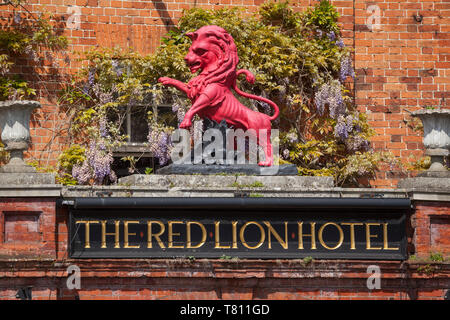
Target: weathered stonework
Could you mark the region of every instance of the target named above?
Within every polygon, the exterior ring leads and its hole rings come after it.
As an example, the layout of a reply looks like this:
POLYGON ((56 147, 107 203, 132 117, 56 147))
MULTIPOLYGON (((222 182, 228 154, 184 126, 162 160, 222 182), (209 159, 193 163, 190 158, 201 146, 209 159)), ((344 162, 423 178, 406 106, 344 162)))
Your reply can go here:
POLYGON ((218 174, 216 175, 133 175, 121 178, 118 183, 119 185, 148 186, 153 188, 157 186, 162 187, 194 188, 195 189, 205 187, 218 188, 222 188, 226 187, 240 189, 245 188, 253 188, 270 190, 272 187, 275 190, 291 190, 301 188, 315 189, 324 188, 329 188, 333 187, 333 177, 327 177, 291 176, 255 176, 218 174))
POLYGON ((14 173, 8 172, 6 173, 0 173, 0 184, 7 185, 28 185, 37 184, 37 185, 54 184, 55 182, 55 175, 50 173, 39 173, 35 172, 23 173, 14 173))
POLYGON ((424 176, 422 177, 418 177, 405 179, 400 181, 398 187, 401 188, 423 190, 429 189, 434 190, 450 190, 450 178, 446 177, 430 177, 424 176))

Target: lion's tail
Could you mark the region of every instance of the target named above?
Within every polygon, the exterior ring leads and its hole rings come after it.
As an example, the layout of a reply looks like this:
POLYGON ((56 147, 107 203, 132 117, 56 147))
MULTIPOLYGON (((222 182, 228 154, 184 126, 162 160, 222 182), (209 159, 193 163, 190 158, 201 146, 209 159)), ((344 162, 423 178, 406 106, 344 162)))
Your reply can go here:
MULTIPOLYGON (((237 87, 236 82, 235 82, 233 86, 233 89, 240 95, 246 98, 247 98, 264 102, 268 104, 274 109, 274 113, 269 119, 272 121, 276 119, 279 115, 279 107, 272 101, 263 97, 258 96, 247 93, 242 91, 237 87)), ((236 72, 237 77, 242 73, 246 75, 246 79, 249 83, 253 84, 255 80, 255 78, 253 74, 249 71, 245 69, 241 69, 236 72)))

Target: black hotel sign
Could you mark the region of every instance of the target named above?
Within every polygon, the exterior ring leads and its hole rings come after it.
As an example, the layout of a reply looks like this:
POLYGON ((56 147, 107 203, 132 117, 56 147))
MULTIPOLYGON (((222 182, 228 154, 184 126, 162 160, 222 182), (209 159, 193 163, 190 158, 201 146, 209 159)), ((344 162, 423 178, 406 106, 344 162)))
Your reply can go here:
POLYGON ((410 205, 410 199, 317 198, 78 198, 70 209, 70 254, 72 258, 160 258, 175 257, 218 258, 223 256, 245 258, 302 258, 306 257, 340 259, 406 259, 406 221, 410 205))

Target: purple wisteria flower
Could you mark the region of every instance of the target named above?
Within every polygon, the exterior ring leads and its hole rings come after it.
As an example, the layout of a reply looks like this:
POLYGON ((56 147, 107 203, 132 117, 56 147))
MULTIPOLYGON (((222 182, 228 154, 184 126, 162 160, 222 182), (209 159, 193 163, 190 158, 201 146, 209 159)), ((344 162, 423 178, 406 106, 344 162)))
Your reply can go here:
POLYGON ((149 129, 148 140, 150 144, 150 151, 153 153, 154 157, 158 159, 160 165, 163 166, 168 163, 171 158, 170 156, 170 152, 173 144, 172 143, 170 134, 159 128, 154 128, 150 126, 149 129))
POLYGON ((341 60, 340 75, 340 80, 343 81, 348 77, 346 76, 352 76, 350 77, 355 78, 355 74, 352 65, 351 57, 350 56, 346 56, 341 60))
POLYGON ((176 113, 179 109, 180 107, 181 106, 177 103, 174 103, 172 106, 172 112, 176 113))
POLYGON ((327 36, 330 41, 335 41, 336 37, 335 33, 332 31, 328 33, 327 32, 327 36))
POLYGON ((178 103, 174 103, 172 106, 172 111, 177 114, 177 119, 178 125, 180 125, 184 118, 186 112, 183 107, 179 104, 178 103))
POLYGON ((72 169, 72 176, 77 180, 79 184, 83 185, 88 183, 91 177, 91 171, 86 161, 80 166, 78 165, 74 165, 72 169))
POLYGON ((339 116, 339 117, 335 127, 334 134, 336 138, 338 138, 345 143, 346 149, 353 152, 357 151, 361 151, 365 152, 370 150, 370 144, 368 140, 357 134, 360 130, 360 127, 356 124, 354 124, 354 121, 357 120, 357 116, 351 115, 344 116, 343 115, 339 116))
POLYGON ((165 132, 161 132, 158 143, 159 147, 159 152, 160 150, 158 157, 161 166, 167 164, 170 159, 169 148, 170 143, 171 145, 171 139, 169 134, 165 132))
POLYGON ((102 138, 107 138, 109 135, 109 131, 107 127, 107 121, 106 116, 102 116, 100 119, 99 125, 99 129, 100 135, 102 138))
POLYGON ((16 24, 19 24, 22 20, 20 13, 17 13, 15 14, 13 19, 16 24))
POLYGON ((359 135, 352 135, 354 136, 350 136, 346 141, 345 139, 345 143, 347 150, 354 151, 359 151, 366 152, 370 150, 370 142, 359 135))
POLYGON ((347 115, 346 117, 342 115, 340 115, 336 124, 335 127, 334 133, 335 137, 339 138, 344 141, 345 140, 349 137, 349 133, 351 133, 353 129, 353 119, 354 119, 352 115, 347 115))
POLYGON ((88 75, 88 82, 91 88, 94 84, 95 80, 95 75, 96 69, 94 68, 90 68, 88 75))
POLYGON ((87 184, 92 180, 94 184, 99 185, 103 184, 107 178, 114 183, 117 179, 115 172, 111 169, 111 165, 113 161, 112 153, 106 151, 106 146, 105 148, 104 142, 98 144, 94 141, 91 141, 88 149, 86 152, 86 158, 82 165, 74 165, 72 171, 72 176, 77 180, 79 184, 87 184))
POLYGON ((178 124, 179 126, 184 119, 186 112, 181 108, 179 108, 177 112, 177 118, 178 124))
POLYGON ((328 105, 330 117, 334 119, 337 119, 339 115, 345 114, 346 107, 342 95, 341 86, 338 81, 331 81, 333 82, 323 84, 315 94, 314 101, 319 115, 324 115, 325 107, 328 105))
POLYGON ((100 104, 104 105, 105 104, 114 101, 114 96, 118 91, 115 85, 113 84, 110 91, 105 91, 99 83, 94 83, 94 84, 91 88, 95 95, 98 99, 100 104))
POLYGON ((342 39, 338 39, 340 40, 336 41, 335 45, 336 43, 336 47, 337 46, 341 48, 344 48, 345 46, 344 41, 343 43, 342 39))
POLYGON ((24 49, 24 53, 28 55, 34 62, 38 62, 39 60, 40 59, 38 54, 31 44, 28 44, 24 49))
POLYGON ((85 95, 87 95, 89 94, 89 85, 87 83, 83 86, 82 91, 85 95))
POLYGON ((118 60, 117 59, 113 59, 111 62, 113 68, 118 78, 119 77, 123 74, 123 72, 122 67, 120 65, 118 60))
POLYGON ((298 141, 298 135, 294 132, 290 132, 286 135, 286 139, 287 139, 289 143, 297 143, 298 141))
POLYGON ((269 104, 266 103, 262 101, 257 101, 258 104, 262 107, 263 111, 264 114, 271 115, 272 110, 269 104))
POLYGON ((91 68, 89 71, 88 76, 88 80, 84 85, 82 89, 82 92, 87 95, 89 94, 89 91, 95 87, 95 68, 91 68))

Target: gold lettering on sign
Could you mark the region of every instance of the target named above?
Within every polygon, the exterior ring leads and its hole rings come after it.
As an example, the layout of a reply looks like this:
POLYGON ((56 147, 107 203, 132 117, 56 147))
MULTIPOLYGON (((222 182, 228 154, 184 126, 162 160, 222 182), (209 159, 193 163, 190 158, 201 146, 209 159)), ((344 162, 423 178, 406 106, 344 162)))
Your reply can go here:
POLYGON ((165 231, 165 226, 162 222, 158 221, 148 221, 147 223, 148 229, 147 248, 152 248, 152 237, 154 237, 160 247, 160 248, 164 249, 165 247, 164 243, 161 241, 160 237, 165 231), (152 225, 153 223, 158 224, 160 227, 160 232, 159 232, 155 234, 152 233, 152 225))
POLYGON ((180 233, 174 233, 173 230, 173 225, 178 224, 184 224, 184 222, 182 221, 169 221, 168 224, 168 248, 184 248, 184 245, 179 245, 177 246, 173 244, 173 236, 180 236, 180 233))
POLYGON ((186 248, 192 249, 199 248, 204 245, 204 244, 206 241, 207 233, 205 228, 203 224, 199 222, 193 221, 188 221, 186 226, 187 240, 186 248), (202 232, 202 238, 200 242, 196 245, 192 245, 191 238, 191 225, 196 225, 200 227, 202 232))
POLYGON ((233 221, 232 224, 232 247, 233 249, 237 249, 237 223, 238 223, 237 221, 233 221))
POLYGON ((380 226, 380 223, 365 223, 366 227, 366 249, 369 250, 379 250, 383 249, 380 247, 372 247, 371 244, 371 238, 375 238, 378 236, 376 235, 372 235, 370 232, 370 226, 380 226))
MULTIPOLYGON (((206 220, 191 221, 187 219, 167 221, 163 218, 159 220, 142 220, 146 218, 134 218, 138 220, 126 220, 122 217, 118 220, 104 220, 100 217, 90 217, 98 220, 75 220, 76 232, 80 229, 85 232, 84 241, 84 249, 91 249, 90 237, 92 234, 94 248, 109 249, 115 248, 134 249, 145 248, 145 232, 139 232, 147 225, 147 248, 166 249, 166 248, 211 250, 214 240, 214 249, 239 249, 248 252, 245 248, 252 250, 265 247, 265 242, 267 237, 267 249, 273 250, 272 240, 274 240, 275 250, 280 247, 285 250, 289 250, 289 238, 295 239, 295 235, 289 228, 295 228, 295 222, 298 226, 298 250, 317 250, 317 241, 321 246, 320 250, 337 250, 344 245, 346 250, 355 254, 357 249, 363 251, 364 247, 363 243, 365 234, 365 250, 377 250, 396 251, 400 252, 402 245, 394 231, 397 227, 396 223, 387 220, 376 222, 347 222, 356 221, 351 218, 345 222, 324 221, 320 219, 315 222, 307 221, 290 221, 277 220, 271 221, 269 217, 254 221, 230 220, 206 220), (123 236, 121 232, 121 223, 123 223, 123 236), (210 229, 214 221, 214 230, 210 229), (358 245, 362 247, 355 248, 358 239, 358 245), (316 235, 316 223, 318 227, 316 235), (154 248, 153 242, 157 243, 154 248), (310 249, 308 244, 310 239, 310 249)), ((291 244, 291 250, 295 250, 295 244, 291 244)))
POLYGON ((275 235, 274 236, 284 249, 288 249, 288 229, 287 222, 284 222, 285 228, 285 240, 283 241, 280 236, 268 221, 264 221, 264 223, 268 228, 268 248, 271 249, 271 234, 275 235))
POLYGON ((311 222, 310 224, 311 228, 311 233, 309 234, 303 234, 303 222, 298 222, 298 249, 302 250, 304 249, 303 242, 303 238, 304 236, 308 236, 311 237, 311 250, 315 250, 316 249, 315 232, 315 222, 311 222))
POLYGON ((399 250, 399 248, 390 248, 388 242, 388 232, 387 227, 388 229, 388 223, 383 223, 383 249, 386 250, 399 250))
POLYGON ((323 247, 329 250, 335 250, 337 249, 342 245, 344 236, 342 228, 337 224, 332 222, 327 222, 319 228, 318 237, 319 237, 319 241, 323 247), (335 226, 338 230, 339 232, 339 240, 337 244, 334 247, 330 247, 326 245, 323 239, 323 230, 329 225, 335 226))
POLYGON ((129 229, 128 228, 129 224, 139 224, 139 221, 124 221, 124 248, 140 248, 140 245, 129 245, 129 235, 136 235, 136 233, 129 233, 129 229))
POLYGON ((85 248, 90 248, 90 224, 100 223, 98 222, 100 221, 94 221, 80 220, 75 222, 77 223, 75 224, 81 223, 85 223, 85 248))
POLYGON ((215 224, 215 244, 214 248, 217 249, 228 249, 231 247, 228 245, 221 245, 220 242, 220 221, 215 221, 214 226, 215 224))
POLYGON ((343 225, 349 225, 350 227, 350 248, 351 250, 355 250, 356 249, 355 242, 355 237, 354 226, 359 225, 363 225, 363 223, 340 223, 343 225))
POLYGON ((262 226, 258 223, 254 221, 249 221, 242 226, 240 230, 240 239, 242 244, 246 247, 250 249, 256 249, 260 247, 264 242, 265 238, 265 232, 262 226), (246 243, 244 234, 247 227, 252 224, 253 224, 257 226, 260 230, 260 239, 258 243, 254 246, 250 246, 246 243))
POLYGON ((106 241, 106 236, 109 235, 114 235, 115 239, 115 243, 114 248, 120 248, 119 237, 119 230, 120 220, 116 220, 115 223, 115 232, 111 233, 106 233, 106 226, 107 222, 106 220, 102 220, 101 222, 102 226, 102 233, 101 248, 107 248, 106 241))

